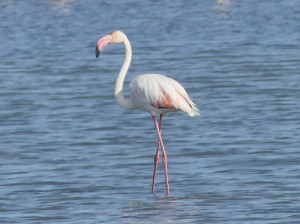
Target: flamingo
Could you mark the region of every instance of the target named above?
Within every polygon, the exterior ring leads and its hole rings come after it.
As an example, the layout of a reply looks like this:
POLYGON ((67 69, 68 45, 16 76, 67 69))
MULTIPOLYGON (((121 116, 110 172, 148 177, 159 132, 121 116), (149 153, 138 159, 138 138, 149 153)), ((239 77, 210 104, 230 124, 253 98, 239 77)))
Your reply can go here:
POLYGON ((171 78, 158 74, 146 74, 135 77, 129 84, 129 91, 130 95, 129 99, 124 98, 122 90, 123 90, 123 83, 131 62, 132 54, 131 45, 125 34, 121 31, 113 31, 113 32, 99 39, 96 45, 96 57, 98 57, 103 48, 109 44, 124 44, 126 52, 124 62, 116 81, 115 88, 115 97, 118 104, 123 108, 129 110, 141 109, 151 114, 154 122, 158 137, 156 154, 154 157, 154 168, 152 186, 152 191, 154 193, 157 165, 158 167, 160 153, 159 151, 160 147, 163 155, 162 161, 164 165, 166 189, 166 195, 168 196, 170 191, 169 189, 167 163, 167 156, 161 134, 162 120, 163 114, 170 112, 183 111, 191 117, 200 114, 194 102, 189 97, 186 91, 178 82, 171 78), (156 116, 157 114, 161 115, 158 123, 156 116))

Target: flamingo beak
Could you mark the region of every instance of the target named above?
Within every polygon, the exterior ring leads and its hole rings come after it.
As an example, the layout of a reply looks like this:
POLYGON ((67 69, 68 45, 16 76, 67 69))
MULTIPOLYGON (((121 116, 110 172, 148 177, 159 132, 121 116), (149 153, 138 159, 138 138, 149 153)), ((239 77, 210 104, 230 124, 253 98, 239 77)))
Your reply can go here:
POLYGON ((96 48, 96 56, 97 58, 100 54, 100 53, 104 47, 110 43, 111 43, 112 39, 112 36, 111 35, 107 35, 103 37, 97 41, 96 48))
POLYGON ((96 49, 95 54, 97 58, 99 57, 100 53, 100 51, 96 45, 96 49))

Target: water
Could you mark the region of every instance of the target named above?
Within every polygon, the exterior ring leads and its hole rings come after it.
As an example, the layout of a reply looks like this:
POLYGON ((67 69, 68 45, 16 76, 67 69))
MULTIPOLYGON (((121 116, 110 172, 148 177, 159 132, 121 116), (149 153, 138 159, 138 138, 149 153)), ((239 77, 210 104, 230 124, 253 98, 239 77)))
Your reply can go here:
POLYGON ((0 5, 0 103, 0 223, 233 223, 300 223, 300 152, 300 106, 299 102, 300 94, 300 21, 299 0, 275 1, 260 0, 186 1, 110 1, 27 1, 1 0, 0 5), (113 96, 115 79, 124 58, 124 51, 121 45, 106 47, 98 60, 93 56, 97 39, 117 29, 123 30, 128 36, 133 46, 133 62, 125 84, 138 74, 155 72, 167 75, 179 81, 185 88, 201 110, 201 117, 190 118, 183 113, 171 114, 164 119, 162 131, 168 156, 171 197, 165 197, 164 173, 162 163, 158 167, 156 194, 151 193, 153 158, 156 148, 156 134, 151 117, 143 111, 125 111, 117 105, 113 96))

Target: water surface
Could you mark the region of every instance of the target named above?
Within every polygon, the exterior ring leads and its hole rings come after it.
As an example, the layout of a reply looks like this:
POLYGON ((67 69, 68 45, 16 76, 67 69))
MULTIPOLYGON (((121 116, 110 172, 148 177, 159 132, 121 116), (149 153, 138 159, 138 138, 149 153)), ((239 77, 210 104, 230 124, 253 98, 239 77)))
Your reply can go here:
POLYGON ((0 223, 220 223, 298 223, 300 219, 300 156, 299 152, 300 144, 300 77, 300 21, 299 0, 275 1, 259 0, 187 1, 123 1, 105 2, 92 0, 84 1, 21 1, 8 0, 0 2, 0 156, 0 223), (95 59, 94 50, 97 39, 117 29, 123 30, 131 41, 133 52, 133 62, 125 84, 137 75, 144 73, 160 73, 178 80, 186 89, 201 111, 201 117, 190 118, 182 113, 171 114, 164 119, 162 132, 168 156, 171 197, 165 197, 165 189, 163 167, 161 161, 158 170, 156 193, 151 193, 153 158, 156 148, 156 134, 151 116, 143 111, 126 111, 117 105, 114 98, 114 83, 124 57, 123 46, 108 46, 102 53, 100 59, 95 59))

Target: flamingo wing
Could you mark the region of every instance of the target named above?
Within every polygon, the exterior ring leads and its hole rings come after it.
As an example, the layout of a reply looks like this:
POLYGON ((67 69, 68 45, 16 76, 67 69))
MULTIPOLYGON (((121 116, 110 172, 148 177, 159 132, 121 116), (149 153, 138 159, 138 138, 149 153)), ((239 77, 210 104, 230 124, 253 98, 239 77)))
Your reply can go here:
POLYGON ((152 113, 164 113, 168 112, 181 110, 191 116, 199 114, 198 110, 193 102, 189 97, 184 88, 175 80, 165 76, 157 74, 147 74, 145 75, 141 75, 132 80, 129 86, 130 94, 131 97, 140 109, 143 109, 152 113))

